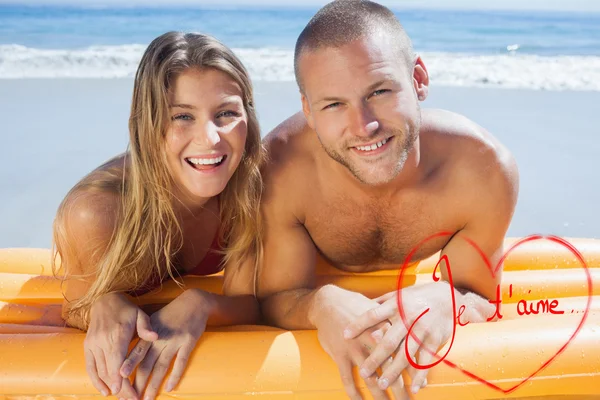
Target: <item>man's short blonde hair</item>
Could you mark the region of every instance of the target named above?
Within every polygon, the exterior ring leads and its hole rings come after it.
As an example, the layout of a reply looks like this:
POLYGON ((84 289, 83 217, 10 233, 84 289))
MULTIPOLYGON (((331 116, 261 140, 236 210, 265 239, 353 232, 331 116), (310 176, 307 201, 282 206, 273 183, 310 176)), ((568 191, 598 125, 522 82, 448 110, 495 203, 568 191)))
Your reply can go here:
POLYGON ((303 53, 329 47, 340 47, 348 43, 375 32, 381 32, 392 37, 403 59, 407 66, 411 66, 414 60, 414 55, 411 41, 397 17, 390 9, 377 3, 366 0, 335 0, 320 9, 313 17, 298 37, 295 48, 294 61, 295 76, 300 89, 303 90, 299 67, 299 61, 303 53))

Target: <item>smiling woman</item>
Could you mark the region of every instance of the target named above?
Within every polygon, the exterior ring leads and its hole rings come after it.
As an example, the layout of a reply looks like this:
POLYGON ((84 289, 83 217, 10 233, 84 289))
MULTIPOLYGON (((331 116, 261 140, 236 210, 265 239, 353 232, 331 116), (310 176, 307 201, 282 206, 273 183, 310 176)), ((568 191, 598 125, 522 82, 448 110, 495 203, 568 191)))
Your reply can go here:
POLYGON ((177 182, 176 187, 183 189, 179 196, 188 200, 190 209, 199 203, 193 198, 210 198, 216 196, 222 192, 233 175, 241 159, 247 134, 247 120, 240 88, 228 75, 218 70, 201 71, 193 69, 181 74, 175 81, 169 96, 170 111, 172 115, 166 141, 168 166, 177 182))
POLYGON ((106 396, 109 392, 122 398, 154 398, 173 358, 175 363, 166 386, 167 390, 174 388, 182 375, 189 355, 208 324, 217 325, 252 323, 258 318, 258 305, 254 296, 254 278, 260 239, 258 204, 261 191, 260 167, 263 156, 258 123, 254 111, 252 86, 245 68, 229 49, 212 37, 200 34, 169 32, 155 39, 144 53, 135 78, 130 119, 130 150, 94 170, 71 190, 60 205, 54 224, 54 273, 64 278, 63 316, 68 325, 88 331, 84 343, 87 371, 96 389, 106 396), (168 304, 151 315, 134 303, 132 297, 155 290, 166 280, 176 280, 178 275, 209 275, 225 269, 223 296, 196 289, 183 290, 168 304), (128 346, 135 334, 141 339, 127 356, 128 346), (138 366, 133 386, 128 378, 138 366))

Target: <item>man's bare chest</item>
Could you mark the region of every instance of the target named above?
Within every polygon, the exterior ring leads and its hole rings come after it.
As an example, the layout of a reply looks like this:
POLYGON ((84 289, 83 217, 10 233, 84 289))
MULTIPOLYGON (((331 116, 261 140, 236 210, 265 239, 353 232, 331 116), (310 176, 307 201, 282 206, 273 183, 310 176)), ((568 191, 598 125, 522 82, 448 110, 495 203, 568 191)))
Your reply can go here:
POLYGON ((448 242, 449 237, 442 237, 428 241, 419 246, 424 239, 439 232, 454 229, 458 226, 450 214, 441 209, 439 202, 434 199, 425 198, 396 202, 392 204, 375 203, 370 205, 357 203, 350 201, 325 201, 315 202, 320 205, 311 209, 306 218, 305 226, 322 256, 331 264, 341 269, 358 272, 395 268, 405 262, 407 256, 414 250, 410 262, 422 259, 436 253, 448 242))

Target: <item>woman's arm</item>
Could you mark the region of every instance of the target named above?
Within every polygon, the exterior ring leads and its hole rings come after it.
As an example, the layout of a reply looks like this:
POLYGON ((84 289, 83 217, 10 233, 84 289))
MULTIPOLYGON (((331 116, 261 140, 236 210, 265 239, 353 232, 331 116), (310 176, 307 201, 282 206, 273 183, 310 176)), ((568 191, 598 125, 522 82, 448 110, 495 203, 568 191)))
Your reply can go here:
POLYGON ((134 333, 151 341, 156 340, 157 336, 152 330, 148 316, 135 305, 125 293, 120 293, 119 286, 114 287, 111 293, 101 295, 91 304, 72 312, 73 305, 89 292, 98 275, 103 257, 109 245, 117 219, 119 203, 119 196, 112 192, 95 190, 86 192, 71 192, 61 206, 54 225, 55 242, 60 256, 60 274, 65 278, 63 287, 65 299, 63 303, 62 313, 67 325, 87 331, 84 347, 87 372, 95 388, 105 395, 109 393, 127 398, 135 398, 135 393, 129 382, 120 376, 119 371, 134 333))
POLYGON ((107 192, 81 193, 73 192, 64 202, 54 224, 54 233, 55 241, 61 260, 60 270, 65 279, 63 287, 65 298, 62 311, 63 317, 68 325, 84 330, 89 327, 89 308, 75 314, 70 312, 72 304, 83 297, 90 289, 97 276, 102 258, 108 247, 116 222, 116 216, 118 212, 118 195, 107 192))
POLYGON ((254 293, 254 262, 248 259, 242 266, 225 266, 223 295, 211 293, 198 289, 188 289, 163 308, 151 315, 153 329, 159 333, 159 339, 153 343, 141 339, 131 351, 122 368, 122 376, 129 376, 137 366, 134 390, 145 398, 154 400, 162 381, 173 364, 166 386, 167 391, 176 387, 182 376, 189 357, 207 325, 220 326, 255 324, 260 321, 260 308, 254 293))

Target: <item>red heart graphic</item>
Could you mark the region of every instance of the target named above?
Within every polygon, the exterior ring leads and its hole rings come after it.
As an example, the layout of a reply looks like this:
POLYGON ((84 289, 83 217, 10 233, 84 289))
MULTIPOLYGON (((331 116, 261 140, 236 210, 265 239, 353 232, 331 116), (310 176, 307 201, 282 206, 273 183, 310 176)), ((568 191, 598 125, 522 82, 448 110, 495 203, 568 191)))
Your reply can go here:
MULTIPOLYGON (((493 278, 509 254, 517 247, 527 242, 544 239, 560 244, 574 254, 584 268, 587 277, 588 291, 588 300, 581 320, 574 332, 564 345, 540 367, 519 383, 507 389, 503 389, 492 383, 462 368, 446 359, 454 340, 457 320, 455 307, 453 307, 454 320, 452 338, 446 354, 442 356, 435 355, 439 360, 429 365, 420 365, 413 361, 408 349, 408 340, 404 341, 407 360, 416 369, 428 369, 442 362, 491 388, 506 394, 513 392, 554 361, 557 356, 561 354, 578 334, 587 318, 591 304, 593 293, 591 274, 583 257, 573 245, 560 237, 549 235, 531 235, 516 242, 507 250, 497 265, 493 268, 488 258, 473 240, 463 237, 472 247, 476 249, 488 267, 493 278)), ((412 325, 408 323, 402 304, 402 283, 405 270, 410 266, 412 257, 424 244, 433 239, 446 236, 450 237, 455 234, 452 232, 441 232, 430 236, 416 245, 407 257, 402 267, 398 278, 397 297, 398 309, 403 322, 407 328, 409 333, 420 346, 421 342, 412 332, 412 328, 421 317, 429 311, 429 308, 422 312, 415 320, 412 325)), ((450 287, 453 287, 452 276, 448 260, 445 256, 440 259, 433 272, 436 281, 435 272, 441 261, 445 259, 448 270, 450 287)), ((455 305, 454 292, 452 290, 452 304, 455 305)))

